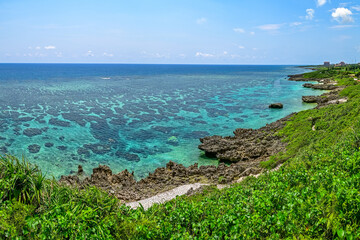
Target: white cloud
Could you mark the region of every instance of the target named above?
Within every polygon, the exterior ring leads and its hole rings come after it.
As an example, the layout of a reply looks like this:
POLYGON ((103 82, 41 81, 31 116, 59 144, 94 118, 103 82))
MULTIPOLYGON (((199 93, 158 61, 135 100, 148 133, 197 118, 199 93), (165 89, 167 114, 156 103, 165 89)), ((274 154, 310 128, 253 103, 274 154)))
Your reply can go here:
POLYGON ((360 11, 360 5, 356 5, 358 6, 353 6, 352 9, 356 11, 360 11))
POLYGON ((337 21, 340 23, 347 23, 354 22, 354 19, 350 16, 353 14, 349 9, 341 7, 342 8, 336 8, 332 13, 332 17, 337 21))
POLYGON ((245 49, 245 47, 241 45, 239 45, 238 48, 241 49, 245 49))
POLYGON ((36 50, 40 50, 42 48, 40 46, 36 46, 35 48, 36 50))
POLYGON ((154 53, 153 56, 157 58, 165 58, 170 57, 166 54, 154 53))
POLYGON ((354 27, 357 25, 335 25, 328 28, 332 29, 341 29, 354 27))
POLYGON ((114 55, 115 54, 105 52, 104 51, 103 56, 108 57, 113 57, 114 55))
POLYGON ((280 29, 280 28, 282 24, 268 24, 264 25, 258 26, 259 29, 267 31, 274 31, 280 29))
POLYGON ((255 35, 255 32, 250 32, 250 35, 255 35))
POLYGON ((142 50, 141 54, 144 55, 145 58, 170 58, 170 54, 168 54, 154 53, 143 51, 142 50))
POLYGON ((294 23, 290 23, 290 26, 294 27, 292 26, 299 26, 303 24, 300 22, 292 22, 294 23))
POLYGON ((86 54, 86 56, 93 57, 94 55, 92 51, 90 49, 86 54))
POLYGON ((239 33, 245 33, 245 30, 241 28, 234 28, 233 31, 239 33))
POLYGON ((205 58, 210 57, 214 57, 214 55, 212 54, 206 53, 198 52, 194 55, 197 57, 207 57, 205 58))
POLYGON ((57 57, 63 57, 63 56, 62 52, 57 52, 55 53, 57 57))
MULTIPOLYGON (((44 49, 48 50, 52 50, 56 49, 56 47, 51 45, 47 46, 45 46, 44 49)), ((39 48, 40 50, 40 47, 39 48)), ((36 49, 37 49, 37 48, 36 47, 36 49)))
POLYGON ((253 48, 254 51, 257 51, 259 49, 257 48, 253 48))
POLYGON ((306 14, 308 14, 304 17, 308 20, 312 20, 314 18, 315 10, 313 9, 306 9, 306 14))
POLYGON ((200 25, 206 23, 207 21, 207 19, 203 17, 204 18, 200 18, 196 20, 196 23, 200 25))
POLYGON ((317 0, 317 6, 322 6, 326 4, 327 0, 317 0))
POLYGON ((226 55, 229 53, 226 51, 224 51, 223 54, 226 55))

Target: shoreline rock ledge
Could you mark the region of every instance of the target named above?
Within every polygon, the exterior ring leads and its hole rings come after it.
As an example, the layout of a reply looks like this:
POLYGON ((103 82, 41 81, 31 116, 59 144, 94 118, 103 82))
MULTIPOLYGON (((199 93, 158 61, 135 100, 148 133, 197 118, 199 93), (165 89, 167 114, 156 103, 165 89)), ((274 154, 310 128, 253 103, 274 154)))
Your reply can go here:
POLYGON ((286 122, 297 113, 293 113, 275 122, 269 124, 259 129, 247 129, 239 128, 234 131, 234 136, 230 136, 224 137, 215 135, 203 138, 200 139, 201 143, 198 147, 199 149, 204 151, 207 157, 216 158, 221 161, 230 162, 248 161, 257 162, 267 160, 270 156, 286 149, 286 143, 282 142, 280 136, 275 135, 276 132, 285 126, 286 122))
POLYGON ((196 163, 188 167, 171 161, 166 164, 166 167, 157 168, 154 172, 149 174, 146 178, 136 181, 134 175, 127 170, 114 174, 108 165, 99 165, 99 167, 93 169, 93 173, 86 177, 83 169, 80 165, 76 174, 65 176, 61 176, 59 182, 66 185, 76 187, 81 189, 90 186, 95 186, 100 188, 124 202, 128 202, 142 200, 167 191, 183 185, 196 183, 209 184, 227 184, 232 183, 242 177, 259 174, 265 170, 259 168, 255 162, 246 163, 242 162, 228 166, 221 162, 218 166, 208 165, 210 166, 200 166, 196 163))

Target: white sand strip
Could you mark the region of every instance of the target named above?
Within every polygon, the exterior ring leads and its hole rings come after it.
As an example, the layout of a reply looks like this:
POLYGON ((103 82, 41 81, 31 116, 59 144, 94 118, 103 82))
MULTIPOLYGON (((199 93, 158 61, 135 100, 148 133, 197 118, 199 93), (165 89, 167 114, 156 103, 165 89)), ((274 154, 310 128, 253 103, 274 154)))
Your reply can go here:
MULTIPOLYGON (((165 202, 169 201, 177 197, 178 196, 186 194, 192 187, 194 191, 195 190, 205 185, 209 185, 210 184, 195 183, 193 184, 183 185, 173 189, 156 195, 149 198, 138 201, 127 203, 125 205, 130 207, 133 209, 140 207, 140 203, 143 206, 146 211, 149 208, 154 204, 161 204, 165 202)), ((227 187, 231 187, 231 184, 227 184, 221 185, 217 185, 217 189, 222 189, 227 187)), ((237 180, 236 183, 238 183, 244 180, 248 176, 244 176, 237 180)), ((271 170, 270 171, 270 172, 279 170, 282 164, 271 170)), ((262 174, 255 174, 257 175, 250 174, 249 176, 258 177, 262 174)))
POLYGON ((152 206, 154 204, 160 204, 173 199, 177 196, 183 195, 186 194, 192 187, 194 191, 204 185, 208 185, 206 184, 197 183, 193 184, 183 185, 173 189, 166 192, 161 193, 149 198, 138 201, 127 203, 126 202, 126 206, 129 206, 134 209, 139 208, 141 203, 145 210, 146 210, 152 206))

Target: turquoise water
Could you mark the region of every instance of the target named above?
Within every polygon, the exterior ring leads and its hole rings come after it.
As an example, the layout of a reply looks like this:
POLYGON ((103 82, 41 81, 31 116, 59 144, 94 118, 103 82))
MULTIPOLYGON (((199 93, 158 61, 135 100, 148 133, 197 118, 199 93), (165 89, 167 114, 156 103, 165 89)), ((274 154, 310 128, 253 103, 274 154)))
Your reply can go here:
POLYGON ((235 128, 258 128, 294 112, 314 107, 314 105, 302 103, 301 96, 322 94, 322 92, 302 87, 302 82, 287 81, 287 75, 305 72, 306 70, 291 66, 224 66, 180 65, 72 64, 0 64, 0 152, 13 154, 19 157, 23 155, 38 166, 50 176, 58 177, 76 170, 79 164, 83 165, 85 171, 91 174, 91 169, 101 164, 109 165, 116 172, 126 169, 134 171, 137 178, 145 177, 148 173, 172 160, 187 166, 197 162, 201 165, 218 163, 213 159, 207 159, 198 148, 199 138, 210 135, 231 135, 235 128), (269 109, 268 104, 281 101, 284 105, 283 109, 269 109))

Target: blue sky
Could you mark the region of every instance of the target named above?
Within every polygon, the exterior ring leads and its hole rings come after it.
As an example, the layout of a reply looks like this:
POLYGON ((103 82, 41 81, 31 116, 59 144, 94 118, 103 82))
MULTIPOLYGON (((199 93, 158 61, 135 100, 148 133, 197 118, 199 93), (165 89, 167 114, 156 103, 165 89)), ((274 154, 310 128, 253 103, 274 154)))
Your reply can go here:
POLYGON ((195 0, 134 0, 130 1, 114 0, 0 0, 0 62, 49 63, 159 63, 210 64, 319 64, 326 60, 333 62, 344 61, 349 62, 360 61, 360 0, 343 1, 331 0, 195 0))

